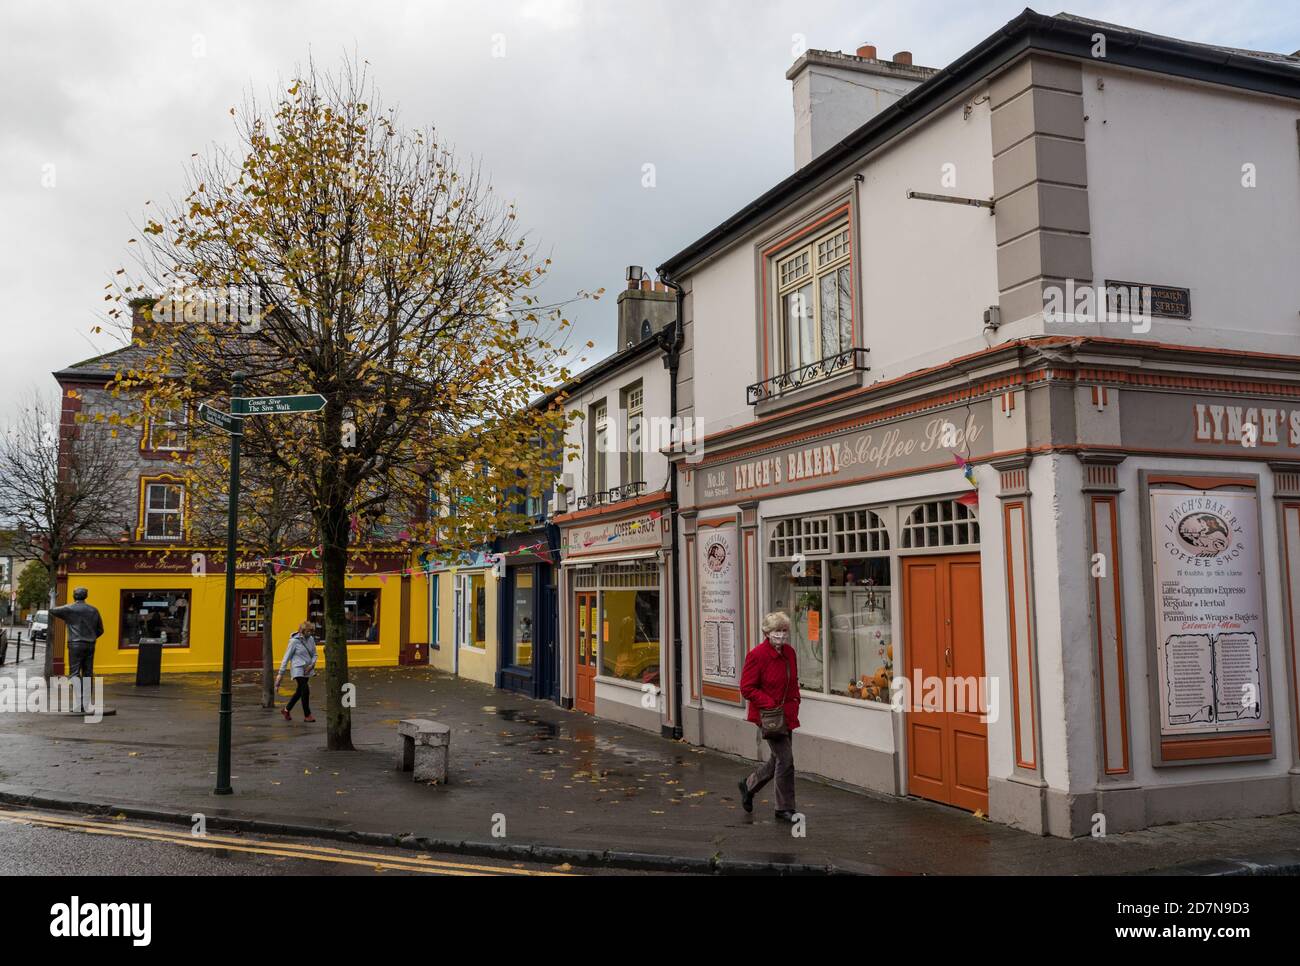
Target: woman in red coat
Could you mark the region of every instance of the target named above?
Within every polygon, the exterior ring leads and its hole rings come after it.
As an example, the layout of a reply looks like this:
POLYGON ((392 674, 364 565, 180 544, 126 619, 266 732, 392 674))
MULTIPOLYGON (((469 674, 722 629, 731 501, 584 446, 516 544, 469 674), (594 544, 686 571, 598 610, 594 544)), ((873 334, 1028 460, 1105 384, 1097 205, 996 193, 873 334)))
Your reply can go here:
POLYGON ((776 787, 776 818, 780 821, 792 822, 795 812, 795 779, 792 749, 792 732, 799 727, 798 713, 800 698, 797 658, 789 642, 790 620, 784 612, 774 612, 764 617, 761 626, 765 639, 746 656, 740 683, 741 694, 748 702, 748 720, 759 726, 762 736, 768 743, 771 755, 753 773, 739 783, 745 812, 752 812, 754 795, 775 777, 776 787), (784 714, 783 728, 775 732, 763 731, 761 711, 782 707, 784 714))

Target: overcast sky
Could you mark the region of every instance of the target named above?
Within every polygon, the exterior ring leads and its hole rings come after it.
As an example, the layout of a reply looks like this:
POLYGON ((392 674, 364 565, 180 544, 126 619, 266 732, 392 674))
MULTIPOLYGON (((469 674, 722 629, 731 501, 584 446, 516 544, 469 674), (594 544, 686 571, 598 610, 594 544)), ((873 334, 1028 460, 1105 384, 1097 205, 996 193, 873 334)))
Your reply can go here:
MULTIPOLYGON (((351 52, 368 61, 384 97, 410 125, 436 125, 461 153, 479 157, 500 192, 518 201, 521 222, 555 261, 548 297, 605 286, 612 296, 577 310, 578 331, 603 354, 613 349, 613 299, 628 263, 654 267, 792 171, 792 112, 787 70, 799 35, 812 47, 851 51, 862 42, 876 43, 882 57, 907 48, 919 65, 942 67, 1021 12, 1025 0, 967 2, 838 0, 638 0, 521 0, 517 2, 349 2, 57 2, 5 0, 0 22, 0 414, 29 386, 53 387, 50 371, 116 346, 113 338, 89 331, 103 316, 103 287, 128 257, 126 245, 147 201, 176 195, 190 154, 232 137, 230 109, 249 91, 265 94, 309 53, 329 67, 351 52), (643 165, 654 164, 655 187, 643 187, 643 165)), ((1300 4, 1292 2, 1078 2, 1068 12, 1189 39, 1285 52, 1300 49, 1300 4)))

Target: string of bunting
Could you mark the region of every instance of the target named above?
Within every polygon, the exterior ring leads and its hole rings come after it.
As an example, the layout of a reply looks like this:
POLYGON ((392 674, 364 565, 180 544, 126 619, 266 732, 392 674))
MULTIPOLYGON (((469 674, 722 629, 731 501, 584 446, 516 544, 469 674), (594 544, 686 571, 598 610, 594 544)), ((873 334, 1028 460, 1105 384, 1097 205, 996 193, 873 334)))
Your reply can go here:
POLYGON ((972 464, 960 454, 954 454, 954 458, 958 466, 962 469, 964 478, 976 491, 958 497, 956 502, 969 507, 977 507, 979 502, 978 485, 972 464))
MULTIPOLYGON (((259 568, 270 565, 276 576, 285 571, 301 574, 320 574, 320 565, 301 566, 302 560, 308 556, 319 560, 323 546, 319 545, 312 550, 272 557, 258 557, 254 564, 259 568)), ((483 552, 482 559, 490 565, 504 558, 531 553, 544 558, 550 563, 556 563, 550 556, 559 552, 551 550, 545 540, 540 542, 497 553, 483 552)), ((412 576, 418 573, 431 573, 435 568, 434 560, 425 558, 418 566, 400 568, 395 570, 360 573, 348 570, 348 576, 376 576, 385 584, 388 576, 412 576)), ((471 551, 459 551, 458 558, 462 563, 448 567, 449 572, 454 573, 462 566, 470 564, 476 557, 471 551)), ((421 544, 427 548, 435 548, 437 544, 421 544)))
MULTIPOLYGON (((319 565, 304 568, 300 565, 305 557, 320 559, 323 546, 318 545, 310 550, 276 556, 256 558, 255 565, 259 568, 269 565, 277 576, 284 571, 308 574, 320 573, 319 565)), ((491 565, 504 558, 526 554, 534 554, 542 557, 550 563, 556 563, 559 552, 551 549, 545 540, 536 543, 497 553, 482 552, 482 560, 491 565)), ((422 572, 431 573, 435 567, 433 561, 426 558, 416 567, 407 567, 390 571, 374 571, 359 576, 376 576, 385 584, 388 576, 407 576, 422 572)), ((458 557, 463 563, 447 567, 449 573, 456 573, 461 566, 470 564, 476 558, 470 551, 460 551, 458 557)), ((616 532, 601 538, 595 537, 585 540, 582 545, 584 549, 601 542, 612 542, 620 535, 616 532)), ((966 477, 974 486, 973 469, 958 455, 957 460, 965 469, 966 477)), ((409 541, 412 534, 405 530, 395 535, 398 541, 409 541)), ((656 510, 647 515, 650 522, 660 520, 663 512, 656 510)), ((642 522, 634 519, 628 527, 634 532, 641 530, 642 522)), ((432 549, 440 546, 436 543, 420 543, 423 548, 432 549)), ((354 532, 360 528, 354 516, 351 524, 354 532)), ((375 535, 384 535, 376 528, 375 535)))

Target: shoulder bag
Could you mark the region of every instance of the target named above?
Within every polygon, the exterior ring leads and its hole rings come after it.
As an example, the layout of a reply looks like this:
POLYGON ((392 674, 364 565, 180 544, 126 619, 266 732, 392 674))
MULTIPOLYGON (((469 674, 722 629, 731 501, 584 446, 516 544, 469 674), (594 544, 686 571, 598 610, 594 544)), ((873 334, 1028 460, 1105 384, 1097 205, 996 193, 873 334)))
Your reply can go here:
POLYGON ((774 708, 760 710, 761 734, 764 739, 783 736, 789 733, 785 719, 784 706, 788 694, 789 678, 789 663, 785 660, 783 651, 780 656, 785 669, 786 676, 785 687, 781 702, 774 708))

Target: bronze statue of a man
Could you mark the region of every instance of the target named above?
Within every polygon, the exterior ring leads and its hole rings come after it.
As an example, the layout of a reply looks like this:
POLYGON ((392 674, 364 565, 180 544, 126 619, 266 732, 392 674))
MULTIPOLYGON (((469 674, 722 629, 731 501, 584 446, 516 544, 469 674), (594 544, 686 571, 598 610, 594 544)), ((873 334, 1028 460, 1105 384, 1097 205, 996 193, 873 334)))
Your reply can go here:
POLYGON ((86 711, 83 692, 87 685, 85 679, 93 677, 93 661, 96 642, 104 633, 102 618, 97 608, 87 603, 88 591, 83 587, 77 587, 73 593, 74 603, 50 609, 49 616, 65 621, 67 629, 69 664, 67 675, 76 679, 73 683, 74 713, 86 711))

